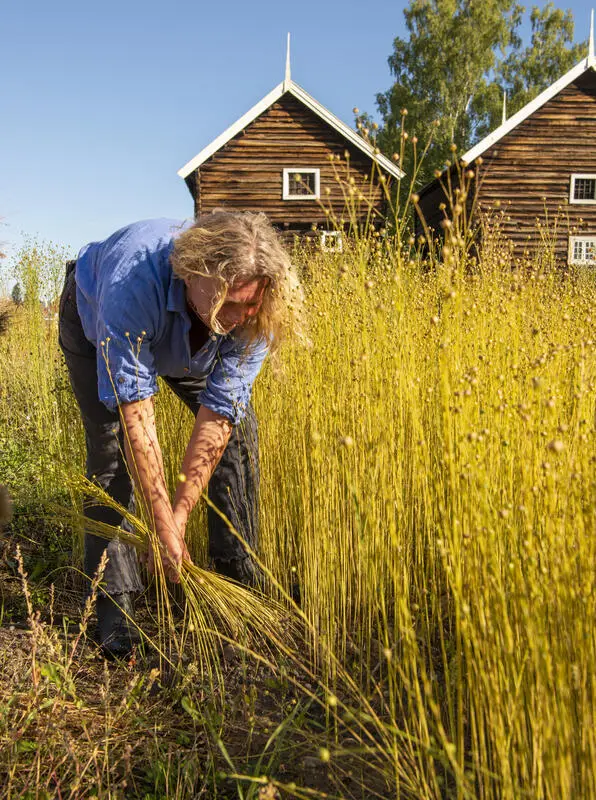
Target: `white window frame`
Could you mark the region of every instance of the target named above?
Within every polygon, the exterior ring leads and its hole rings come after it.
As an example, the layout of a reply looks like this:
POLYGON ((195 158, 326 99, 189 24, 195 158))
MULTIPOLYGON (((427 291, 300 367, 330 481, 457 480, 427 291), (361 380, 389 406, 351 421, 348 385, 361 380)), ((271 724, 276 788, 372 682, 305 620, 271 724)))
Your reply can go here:
POLYGON ((337 253, 343 253, 343 236, 341 231, 322 231, 320 237, 321 250, 324 252, 337 253), (329 239, 335 240, 335 244, 330 247, 327 243, 329 239))
POLYGON ((570 204, 589 205, 596 205, 596 193, 594 199, 574 199, 575 185, 576 179, 581 179, 594 180, 596 183, 596 173, 575 173, 571 175, 570 188, 570 195, 569 200, 570 204))
POLYGON ((307 201, 320 199, 320 168, 307 167, 292 167, 283 169, 283 200, 294 200, 307 201), (291 195, 289 189, 289 179, 290 175, 295 173, 304 174, 313 174, 315 177, 315 192, 311 194, 307 194, 291 195))
POLYGON ((578 260, 573 257, 575 244, 579 241, 590 243, 593 247, 596 254, 596 234, 594 235, 582 235, 570 236, 569 239, 568 264, 574 266, 592 266, 596 267, 596 258, 589 260, 578 260))

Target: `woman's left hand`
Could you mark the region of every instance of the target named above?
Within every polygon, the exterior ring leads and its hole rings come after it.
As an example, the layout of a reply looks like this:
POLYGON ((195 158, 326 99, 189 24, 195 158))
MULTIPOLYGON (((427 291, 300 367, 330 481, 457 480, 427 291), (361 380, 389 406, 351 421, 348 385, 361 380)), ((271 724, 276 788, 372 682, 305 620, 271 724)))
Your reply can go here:
MULTIPOLYGON (((160 546, 162 563, 166 577, 173 582, 178 583, 180 580, 180 569, 184 560, 191 562, 191 558, 185 543, 183 532, 179 530, 173 531, 169 529, 157 532, 160 546)), ((155 572, 155 559, 154 548, 150 546, 144 559, 149 573, 152 574, 155 572)))

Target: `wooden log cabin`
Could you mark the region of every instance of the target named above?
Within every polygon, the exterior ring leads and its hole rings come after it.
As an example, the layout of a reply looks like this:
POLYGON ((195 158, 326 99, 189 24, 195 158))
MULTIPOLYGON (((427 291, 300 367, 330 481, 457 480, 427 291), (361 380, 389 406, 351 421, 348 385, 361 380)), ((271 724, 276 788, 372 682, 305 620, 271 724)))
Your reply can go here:
POLYGON ((371 218, 383 220, 386 210, 386 188, 391 180, 403 178, 403 172, 357 133, 331 113, 291 79, 288 58, 285 80, 281 83, 177 172, 185 180, 194 201, 195 216, 208 213, 215 208, 264 212, 278 229, 291 235, 316 237, 325 250, 342 250, 344 232, 354 223, 361 225, 371 218), (355 202, 357 211, 351 215, 347 206, 355 202))
MULTIPOLYGON (((516 265, 540 253, 548 253, 559 266, 596 265, 596 64, 592 24, 589 55, 557 81, 462 156, 461 162, 476 173, 466 199, 473 224, 498 213, 500 234, 508 240, 516 265), (475 196, 475 205, 472 213, 472 200, 475 196)), ((431 230, 441 238, 440 225, 447 213, 440 204, 449 205, 444 187, 450 177, 454 188, 458 184, 457 171, 451 166, 451 176, 446 172, 419 191, 419 213, 431 230)), ((425 228, 417 219, 417 234, 423 234, 425 228)))

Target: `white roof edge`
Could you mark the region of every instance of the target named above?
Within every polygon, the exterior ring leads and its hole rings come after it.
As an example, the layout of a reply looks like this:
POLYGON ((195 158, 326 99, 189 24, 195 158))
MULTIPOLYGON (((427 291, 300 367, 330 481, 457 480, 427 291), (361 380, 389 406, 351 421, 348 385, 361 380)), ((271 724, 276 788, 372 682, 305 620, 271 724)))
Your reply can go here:
POLYGON ((479 157, 488 149, 552 98, 574 80, 580 76, 590 68, 596 68, 596 59, 590 56, 583 59, 560 78, 506 121, 464 154, 460 159, 469 164, 479 157))
POLYGON ((181 168, 177 173, 180 177, 185 178, 222 147, 287 92, 293 95, 322 119, 332 126, 345 138, 367 155, 386 171, 398 179, 404 178, 405 173, 384 155, 375 152, 374 147, 367 142, 331 112, 319 103, 295 82, 291 80, 279 84, 241 117, 181 168))
POLYGON ((284 87, 285 81, 279 84, 241 117, 181 168, 177 173, 180 177, 185 178, 245 127, 277 100, 285 91, 284 87))
POLYGON ((289 87, 288 91, 339 132, 349 141, 376 162, 393 176, 399 179, 403 178, 405 173, 385 156, 380 153, 375 153, 375 148, 364 140, 357 132, 352 129, 331 112, 319 103, 301 87, 292 81, 289 87))

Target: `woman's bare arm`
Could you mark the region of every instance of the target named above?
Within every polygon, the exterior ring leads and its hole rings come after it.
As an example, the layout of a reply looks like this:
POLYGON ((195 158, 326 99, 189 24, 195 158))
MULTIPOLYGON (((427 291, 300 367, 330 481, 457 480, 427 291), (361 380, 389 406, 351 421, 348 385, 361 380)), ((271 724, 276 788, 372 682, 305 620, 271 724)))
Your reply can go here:
POLYGON ((173 515, 178 527, 184 531, 190 514, 207 485, 212 473, 220 459, 229 441, 232 425, 227 418, 201 406, 196 417, 194 428, 185 454, 181 470, 184 477, 178 485, 173 504, 173 515))
POLYGON ((126 457, 135 484, 139 490, 149 518, 160 541, 167 551, 168 556, 164 557, 164 566, 169 577, 173 580, 177 580, 177 570, 184 558, 191 559, 184 543, 184 528, 176 521, 166 486, 161 449, 157 437, 153 399, 151 397, 144 400, 121 404, 120 411, 125 430, 124 440, 126 457))

